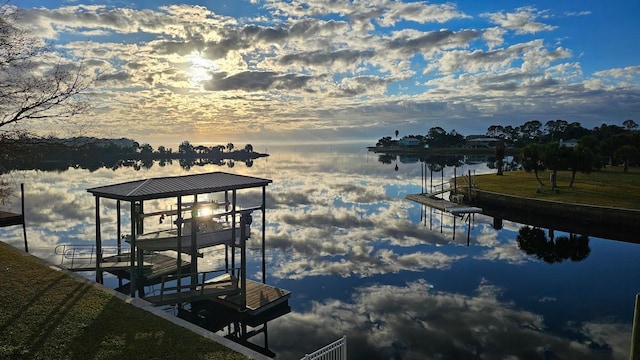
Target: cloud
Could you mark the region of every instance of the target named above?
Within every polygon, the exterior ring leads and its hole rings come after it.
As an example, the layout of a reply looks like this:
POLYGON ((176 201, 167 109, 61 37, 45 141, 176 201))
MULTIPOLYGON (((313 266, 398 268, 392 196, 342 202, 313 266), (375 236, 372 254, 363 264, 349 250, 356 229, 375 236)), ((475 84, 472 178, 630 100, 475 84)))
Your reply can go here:
POLYGON ((563 14, 566 16, 571 16, 569 17, 578 16, 587 16, 592 14, 592 11, 586 10, 582 11, 568 11, 563 14))
POLYGON ((282 57, 277 61, 282 65, 286 65, 299 64, 303 66, 318 65, 328 65, 332 66, 336 65, 340 67, 346 67, 352 64, 361 62, 374 56, 375 53, 371 50, 358 51, 356 50, 343 49, 332 52, 326 52, 318 50, 304 53, 289 54, 282 57))
POLYGON ((481 34, 477 31, 473 30, 463 30, 456 32, 449 30, 440 30, 431 32, 418 34, 406 32, 399 32, 383 46, 392 51, 396 51, 405 55, 412 55, 416 53, 421 53, 426 55, 438 50, 450 49, 460 47, 466 47, 468 43, 477 38, 481 34))
POLYGON ((229 75, 225 73, 214 74, 211 80, 204 82, 204 89, 210 91, 218 91, 241 90, 250 92, 260 90, 264 91, 272 89, 283 90, 303 89, 312 78, 310 76, 291 74, 280 74, 272 72, 262 72, 246 71, 237 74, 229 75))
POLYGON ((515 10, 517 11, 511 13, 499 12, 482 14, 481 16, 488 18, 490 21, 499 26, 506 29, 515 31, 516 34, 526 34, 535 33, 543 31, 551 31, 557 29, 557 26, 550 25, 535 21, 541 17, 546 17, 546 11, 539 11, 534 7, 521 7, 515 10))
POLYGON ((407 3, 385 0, 372 3, 354 1, 332 2, 317 0, 307 0, 294 3, 269 0, 265 2, 265 8, 270 9, 275 16, 282 17, 301 17, 336 15, 361 23, 367 23, 374 20, 379 24, 386 27, 393 26, 399 21, 412 21, 418 23, 442 23, 452 20, 469 18, 471 17, 458 10, 455 4, 429 4, 425 2, 407 3))
POLYGON ((443 4, 413 3, 405 3, 388 1, 381 4, 384 4, 382 8, 387 7, 376 21, 383 26, 394 26, 399 21, 413 21, 419 23, 431 23, 429 22, 444 23, 456 19, 466 19, 472 17, 457 10, 456 5, 451 3, 443 4))
POLYGON ((490 50, 494 48, 503 44, 504 42, 504 37, 506 30, 502 28, 498 27, 493 27, 484 30, 482 34, 482 39, 486 41, 488 45, 490 50))
POLYGON ((514 126, 532 118, 573 118, 590 128, 623 113, 626 120, 639 112, 631 101, 638 96, 638 72, 635 64, 583 74, 585 55, 575 57, 574 50, 543 33, 557 31, 559 39, 566 39, 562 23, 552 24, 553 10, 524 7, 496 12, 470 13, 462 5, 388 1, 318 1, 284 2, 273 0, 246 5, 256 12, 236 18, 216 12, 212 6, 169 5, 151 9, 89 5, 64 6, 54 9, 39 8, 21 9, 23 24, 45 38, 55 40, 58 59, 73 62, 83 59, 88 72, 101 74, 92 91, 98 106, 84 120, 101 117, 95 127, 106 135, 127 136, 153 143, 151 137, 202 140, 289 141, 297 139, 378 138, 383 128, 427 128, 438 125, 468 133, 486 130, 488 120, 514 126), (90 35, 84 42, 77 39, 90 35))
POLYGON ((640 66, 631 66, 623 68, 617 68, 599 71, 595 72, 594 76, 598 77, 607 78, 607 77, 619 79, 625 79, 630 80, 636 78, 640 76, 640 66))

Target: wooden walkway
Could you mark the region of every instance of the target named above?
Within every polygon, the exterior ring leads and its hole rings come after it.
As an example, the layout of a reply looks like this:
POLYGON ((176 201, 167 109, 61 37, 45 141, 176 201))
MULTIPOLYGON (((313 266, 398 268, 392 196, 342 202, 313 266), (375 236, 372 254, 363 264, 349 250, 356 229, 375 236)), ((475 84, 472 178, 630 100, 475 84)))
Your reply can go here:
POLYGON ((483 212, 481 208, 465 205, 458 204, 453 202, 438 198, 435 197, 431 194, 408 194, 405 198, 412 201, 435 208, 439 210, 448 212, 454 214, 454 215, 464 213, 478 213, 483 212))

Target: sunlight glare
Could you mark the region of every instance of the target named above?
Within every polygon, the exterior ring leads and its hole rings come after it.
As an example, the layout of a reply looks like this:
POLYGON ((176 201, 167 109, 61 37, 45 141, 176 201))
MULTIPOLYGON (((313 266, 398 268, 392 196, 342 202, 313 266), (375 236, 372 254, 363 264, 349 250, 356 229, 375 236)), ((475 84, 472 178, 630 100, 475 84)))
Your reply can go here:
POLYGON ((192 84, 198 84, 204 81, 211 79, 211 74, 217 70, 218 70, 218 67, 214 61, 209 60, 202 57, 199 52, 195 51, 186 57, 191 64, 188 70, 188 75, 192 84))

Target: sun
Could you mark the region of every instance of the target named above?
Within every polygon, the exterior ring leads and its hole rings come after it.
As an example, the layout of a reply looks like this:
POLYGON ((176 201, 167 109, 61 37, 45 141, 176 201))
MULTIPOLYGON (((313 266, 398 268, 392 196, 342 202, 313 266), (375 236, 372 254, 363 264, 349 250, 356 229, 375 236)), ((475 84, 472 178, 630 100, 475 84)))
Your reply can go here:
POLYGON ((188 62, 190 62, 189 68, 187 70, 187 75, 191 83, 195 85, 199 84, 204 81, 211 79, 212 73, 218 70, 219 68, 215 62, 202 57, 200 53, 195 51, 190 54, 187 57, 188 62))

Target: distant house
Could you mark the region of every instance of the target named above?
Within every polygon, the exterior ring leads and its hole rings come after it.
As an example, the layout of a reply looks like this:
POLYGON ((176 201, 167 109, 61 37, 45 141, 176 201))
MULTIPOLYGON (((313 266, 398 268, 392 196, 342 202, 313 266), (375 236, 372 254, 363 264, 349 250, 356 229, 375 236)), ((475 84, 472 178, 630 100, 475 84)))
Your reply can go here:
POLYGON ((420 141, 416 138, 412 137, 408 137, 400 139, 400 146, 407 147, 417 147, 420 145, 420 141))
POLYGON ((475 148, 491 148, 495 147, 498 143, 502 141, 501 139, 486 137, 475 137, 477 138, 468 139, 466 142, 466 147, 475 148))
POLYGON ((577 146, 578 144, 578 140, 573 138, 565 141, 564 142, 561 138, 560 141, 560 146, 568 147, 569 148, 573 148, 577 146))

